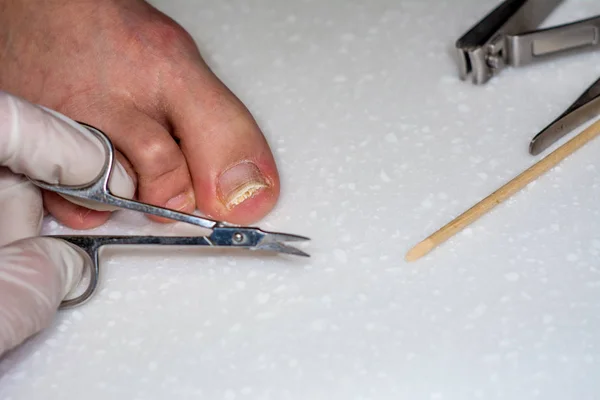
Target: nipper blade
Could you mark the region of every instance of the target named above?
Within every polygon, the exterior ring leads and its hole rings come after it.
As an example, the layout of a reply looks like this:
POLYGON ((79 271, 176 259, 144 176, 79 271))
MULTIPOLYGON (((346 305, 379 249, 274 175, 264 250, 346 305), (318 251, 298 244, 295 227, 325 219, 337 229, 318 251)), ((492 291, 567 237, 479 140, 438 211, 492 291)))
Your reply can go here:
POLYGON ((533 138, 530 143, 529 150, 530 154, 534 155, 538 155, 563 137, 581 125, 600 115, 600 79, 598 79, 560 116, 537 134, 533 138))

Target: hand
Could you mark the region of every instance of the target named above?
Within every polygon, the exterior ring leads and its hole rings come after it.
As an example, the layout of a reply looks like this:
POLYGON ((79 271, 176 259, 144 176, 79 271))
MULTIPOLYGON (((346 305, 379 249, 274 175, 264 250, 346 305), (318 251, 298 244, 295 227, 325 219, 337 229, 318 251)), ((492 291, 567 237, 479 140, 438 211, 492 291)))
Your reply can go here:
MULTIPOLYGON (((78 0, 0 0, 0 88, 60 112, 75 120, 90 124, 105 132, 125 158, 121 160, 124 165, 129 161, 137 174, 139 201, 191 213, 196 207, 208 217, 247 225, 261 218, 272 209, 279 195, 279 178, 271 152, 259 128, 247 109, 218 79, 204 63, 192 38, 175 22, 141 0, 78 0)), ((81 209, 51 193, 44 193, 47 209, 60 221, 73 228, 90 228, 101 224, 108 218, 107 214, 81 209)))
MULTIPOLYGON (((62 240, 45 237, 36 237, 40 232, 44 212, 41 191, 23 175, 46 182, 73 185, 89 183, 97 176, 104 162, 105 155, 101 144, 88 132, 72 121, 0 91, 0 336, 0 356, 49 324, 61 301, 80 281, 84 264, 89 261, 88 257, 77 248, 62 240)), ((135 190, 135 184, 121 164, 117 163, 109 182, 110 190, 120 196, 131 198, 135 190)), ((94 203, 84 205, 95 208, 94 203)))

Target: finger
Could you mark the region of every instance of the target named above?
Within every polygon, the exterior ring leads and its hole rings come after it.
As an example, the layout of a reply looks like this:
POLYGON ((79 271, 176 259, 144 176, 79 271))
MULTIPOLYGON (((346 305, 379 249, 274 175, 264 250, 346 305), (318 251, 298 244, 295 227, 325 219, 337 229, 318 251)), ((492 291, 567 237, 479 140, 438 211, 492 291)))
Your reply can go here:
POLYGON ((7 168, 0 167, 0 247, 13 241, 38 235, 42 226, 43 214, 42 199, 40 190, 31 183, 28 179, 21 175, 14 174, 7 168))
MULTIPOLYGON (((0 92, 0 165, 7 167, 17 174, 23 174, 35 179, 54 184, 73 185, 80 185, 88 183, 95 179, 105 162, 105 155, 101 143, 86 129, 63 115, 33 104, 4 92, 0 92)), ((131 179, 124 170, 123 166, 117 163, 112 183, 115 193, 128 198, 133 195, 135 188, 131 179)))
POLYGON ((110 218, 111 211, 99 211, 83 206, 74 203, 64 198, 60 195, 52 192, 43 191, 43 200, 46 208, 51 215, 60 223, 70 228, 80 230, 92 229, 102 225, 110 218))
MULTIPOLYGON (((44 204, 49 213, 59 222, 64 225, 73 229, 83 230, 95 228, 105 223, 110 217, 111 213, 106 211, 97 211, 104 209, 112 210, 113 208, 82 201, 71 198, 68 199, 52 192, 43 191, 43 196, 44 204)), ((130 163, 124 157, 121 153, 116 152, 116 158, 123 167, 136 186, 136 180, 135 173, 130 163)), ((113 193, 115 188, 109 183, 109 187, 113 193)))
POLYGON ((248 110, 207 67, 200 59, 180 80, 174 80, 167 93, 166 106, 172 124, 186 158, 193 180, 198 207, 204 213, 215 218, 242 224, 252 223, 266 215, 274 207, 279 195, 279 179, 276 165, 269 147, 261 131, 248 110))
POLYGON ((16 175, 6 168, 0 168, 0 356, 6 351, 21 343, 30 336, 38 332, 49 324, 61 300, 73 289, 80 280, 84 264, 90 261, 85 254, 65 242, 50 238, 36 237, 40 231, 43 214, 40 190, 22 175, 16 175))
MULTIPOLYGON (((18 240, 39 235, 41 228, 44 214, 41 191, 22 175, 13 174, 9 169, 0 167, 0 246, 18 240)), ((44 196, 53 196, 58 199, 70 213, 66 218, 72 220, 77 216, 82 220, 77 224, 70 224, 80 229, 85 229, 93 227, 105 222, 108 217, 109 212, 98 212, 70 203, 54 193, 46 192, 44 196)), ((54 204, 48 201, 47 205, 54 204)))
MULTIPOLYGON (((111 109, 98 113, 88 113, 92 125, 99 126, 111 139, 113 143, 127 158, 131 163, 137 175, 137 194, 140 201, 180 211, 191 213, 195 208, 195 202, 191 179, 184 156, 174 139, 162 125, 142 112, 128 108, 120 110, 111 109), (98 120, 98 115, 102 115, 102 121, 98 120)), ((167 222, 164 218, 151 217, 156 221, 167 222)))
MULTIPOLYGON (((77 185, 89 183, 96 178, 104 163, 106 155, 100 142, 85 128, 59 113, 33 104, 4 92, 0 92, 0 164, 7 167, 16 174, 23 174, 35 179, 54 184, 77 185)), ((71 223, 72 227, 80 228, 96 226, 107 219, 107 213, 94 214, 75 207, 71 204, 63 206, 63 210, 79 210, 70 218, 55 208, 56 201, 51 202, 47 210, 54 211, 62 221, 79 221, 81 215, 87 215, 87 223, 71 223)), ((124 197, 131 197, 135 190, 134 184, 121 163, 117 162, 109 183, 110 190, 124 197)), ((71 199, 76 203, 100 210, 107 209, 101 204, 71 199)))
POLYGON ((43 237, 36 237, 17 241, 0 248, 0 356, 8 350, 20 344, 25 340, 48 326, 60 304, 67 294, 76 287, 81 278, 84 265, 90 261, 82 252, 61 240, 43 237))
MULTIPOLYGON (((135 176, 125 157, 117 151, 115 151, 115 163, 111 172, 108 183, 108 187, 111 192, 121 197, 130 198, 134 196, 136 187, 135 176)), ((101 155, 100 166, 96 171, 94 177, 83 183, 88 183, 97 178, 101 169, 107 161, 107 156, 103 147, 99 140, 90 133, 88 129, 77 123, 64 115, 53 110, 42 107, 40 107, 50 114, 76 130, 83 135, 95 145, 101 152, 96 151, 94 155, 101 155)), ((65 196, 63 197, 78 205, 88 207, 94 210, 102 211, 115 210, 112 206, 82 199, 65 196)), ((66 180, 71 179, 67 175, 66 180)))

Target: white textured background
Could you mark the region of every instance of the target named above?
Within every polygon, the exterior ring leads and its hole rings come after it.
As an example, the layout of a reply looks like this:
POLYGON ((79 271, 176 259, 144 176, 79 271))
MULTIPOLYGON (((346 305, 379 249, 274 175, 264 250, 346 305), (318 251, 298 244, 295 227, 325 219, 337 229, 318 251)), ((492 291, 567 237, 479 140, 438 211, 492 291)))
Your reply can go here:
MULTIPOLYGON (((259 225, 267 229, 309 235, 311 260, 196 251, 110 251, 104 255, 102 291, 86 306, 61 313, 53 327, 0 361, 0 400, 100 399, 462 399, 598 399, 600 387, 600 141, 593 142, 536 183, 419 262, 409 265, 402 260, 407 249, 537 160, 526 153, 530 138, 559 114, 600 75, 600 53, 591 53, 506 72, 482 88, 460 81, 451 56, 455 40, 499 2, 493 0, 395 1, 157 0, 153 3, 192 32, 210 65, 250 108, 268 136, 279 163, 284 188, 277 209, 259 225)), ((600 14, 600 1, 568 0, 547 23, 558 23, 600 14)), ((161 232, 141 216, 124 213, 97 232, 130 233, 161 232)), ((65 232, 50 221, 46 232, 65 232)))

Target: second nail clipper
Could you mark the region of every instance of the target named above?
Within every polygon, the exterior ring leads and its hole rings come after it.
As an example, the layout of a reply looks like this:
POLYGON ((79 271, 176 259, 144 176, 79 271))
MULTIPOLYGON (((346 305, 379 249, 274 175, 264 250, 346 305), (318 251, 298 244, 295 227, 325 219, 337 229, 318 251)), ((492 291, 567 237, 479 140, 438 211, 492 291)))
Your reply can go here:
MULTIPOLYGON (((592 50, 600 47, 600 15, 574 22, 544 29, 535 30, 564 0, 505 0, 475 25, 456 42, 458 57, 457 61, 461 79, 465 80, 471 77, 473 83, 479 85, 484 84, 497 75, 506 67, 518 67, 582 51, 592 50)), ((533 137, 529 146, 530 155, 538 155, 571 131, 600 114, 600 79, 598 79, 561 115, 533 137)))

